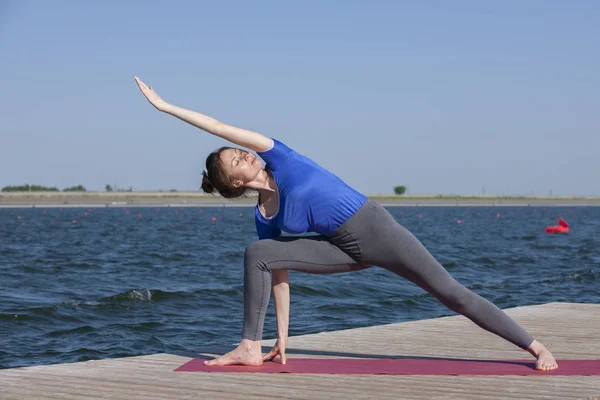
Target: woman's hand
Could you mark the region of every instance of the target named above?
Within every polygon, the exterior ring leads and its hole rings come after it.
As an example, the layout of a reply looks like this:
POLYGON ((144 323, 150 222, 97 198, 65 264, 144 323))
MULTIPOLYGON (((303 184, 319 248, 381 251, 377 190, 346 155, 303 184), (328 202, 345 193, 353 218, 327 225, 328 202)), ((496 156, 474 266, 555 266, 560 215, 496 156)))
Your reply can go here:
POLYGON ((151 86, 149 87, 141 81, 138 77, 134 77, 134 78, 140 89, 143 94, 146 98, 157 110, 161 111, 165 111, 167 104, 156 92, 154 92, 151 86))
POLYGON ((287 338, 278 338, 272 350, 268 354, 263 357, 263 361, 269 360, 273 360, 279 355, 281 358, 281 363, 286 365, 287 359, 285 352, 287 345, 287 338))

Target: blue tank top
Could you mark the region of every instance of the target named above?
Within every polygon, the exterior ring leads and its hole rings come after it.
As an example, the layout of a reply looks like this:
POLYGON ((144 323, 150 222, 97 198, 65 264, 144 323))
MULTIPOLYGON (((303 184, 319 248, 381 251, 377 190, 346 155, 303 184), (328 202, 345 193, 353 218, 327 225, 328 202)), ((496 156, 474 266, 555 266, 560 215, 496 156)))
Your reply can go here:
POLYGON ((277 185, 279 193, 279 208, 276 214, 270 218, 266 218, 261 214, 257 204, 255 211, 256 226, 259 239, 273 238, 279 236, 282 230, 288 233, 296 234, 308 232, 315 232, 322 235, 328 236, 353 215, 363 204, 368 198, 346 184, 338 177, 308 158, 296 152, 279 141, 273 139, 274 145, 270 150, 256 153, 266 162, 277 185))

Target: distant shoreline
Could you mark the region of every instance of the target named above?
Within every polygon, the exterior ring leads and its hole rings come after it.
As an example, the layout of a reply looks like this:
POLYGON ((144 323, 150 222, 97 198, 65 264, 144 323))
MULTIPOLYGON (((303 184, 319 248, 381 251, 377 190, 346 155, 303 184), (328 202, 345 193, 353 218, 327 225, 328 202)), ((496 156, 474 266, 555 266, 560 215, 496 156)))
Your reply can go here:
MULTIPOLYGON (((255 206, 257 199, 257 195, 230 200, 218 196, 208 195, 198 192, 0 192, 0 208, 10 208, 61 207, 65 208, 78 207, 96 208, 101 207, 243 207, 255 206)), ((544 197, 496 196, 461 196, 415 195, 390 196, 370 195, 368 197, 386 206, 546 206, 600 206, 600 197, 570 197, 566 196, 544 197)))

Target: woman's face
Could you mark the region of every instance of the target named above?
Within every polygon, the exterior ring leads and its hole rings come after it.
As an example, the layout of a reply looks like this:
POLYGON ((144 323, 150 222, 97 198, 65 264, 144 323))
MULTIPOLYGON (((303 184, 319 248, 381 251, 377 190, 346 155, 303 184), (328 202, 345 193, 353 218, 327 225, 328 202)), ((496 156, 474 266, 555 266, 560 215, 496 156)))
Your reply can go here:
POLYGON ((242 186, 249 182, 253 181, 262 169, 263 162, 251 153, 244 150, 231 148, 221 152, 220 157, 224 169, 230 178, 233 185, 236 187, 242 186))

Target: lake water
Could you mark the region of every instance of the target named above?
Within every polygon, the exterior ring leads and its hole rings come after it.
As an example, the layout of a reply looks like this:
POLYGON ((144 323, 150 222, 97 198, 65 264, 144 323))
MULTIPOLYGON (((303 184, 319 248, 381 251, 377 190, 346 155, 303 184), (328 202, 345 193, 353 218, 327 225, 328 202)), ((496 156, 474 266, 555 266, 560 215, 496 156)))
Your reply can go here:
MULTIPOLYGON (((245 247, 256 239, 253 209, 245 207, 203 208, 197 207, 64 209, 39 207, 30 209, 0 209, 0 368, 37 365, 200 349, 233 344, 240 340, 243 312, 243 255, 245 247)), ((463 284, 503 308, 552 302, 600 303, 600 207, 387 207, 397 220, 416 235, 447 269, 463 284), (555 224, 560 215, 571 224, 571 233, 564 235, 550 235, 543 232, 546 226, 555 224)), ((419 288, 379 267, 359 272, 335 275, 314 275, 290 272, 291 298, 290 335, 297 335, 437 317, 454 314, 419 288)), ((275 338, 276 330, 273 307, 271 303, 265 325, 265 339, 275 338)))

